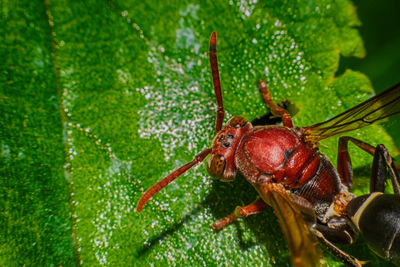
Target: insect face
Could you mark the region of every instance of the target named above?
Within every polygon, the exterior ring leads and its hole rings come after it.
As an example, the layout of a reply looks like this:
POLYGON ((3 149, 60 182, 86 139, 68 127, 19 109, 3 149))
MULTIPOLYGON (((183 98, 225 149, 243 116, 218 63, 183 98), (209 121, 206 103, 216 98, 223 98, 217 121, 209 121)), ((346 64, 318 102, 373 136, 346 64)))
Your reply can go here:
POLYGON ((235 163, 235 153, 239 143, 242 138, 246 132, 252 128, 252 124, 242 117, 237 116, 230 119, 222 130, 218 132, 218 133, 213 142, 211 155, 207 165, 207 169, 210 175, 214 178, 219 179, 223 181, 230 181, 234 180, 237 171, 235 163))

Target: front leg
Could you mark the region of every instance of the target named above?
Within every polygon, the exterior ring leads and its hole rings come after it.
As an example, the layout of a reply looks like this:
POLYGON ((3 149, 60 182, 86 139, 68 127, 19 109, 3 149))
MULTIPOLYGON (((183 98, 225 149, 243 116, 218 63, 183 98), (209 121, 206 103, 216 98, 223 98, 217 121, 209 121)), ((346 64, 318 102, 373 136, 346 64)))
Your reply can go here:
MULTIPOLYGON (((400 168, 399 164, 395 163, 387 151, 385 152, 381 148, 377 155, 376 148, 369 144, 355 138, 347 136, 339 137, 338 151, 337 164, 337 169, 342 183, 346 185, 350 190, 352 186, 352 166, 350 156, 348 150, 348 142, 350 141, 363 150, 370 154, 374 156, 374 159, 378 157, 381 165, 385 165, 384 162, 384 153, 386 153, 389 161, 390 157, 390 164, 393 170, 399 170, 400 168)), ((380 175, 374 174, 373 173, 371 183, 372 183, 374 179, 379 179, 380 175)), ((378 163, 374 163, 375 165, 378 163)), ((382 169, 376 170, 378 171, 382 169)), ((395 186, 393 182, 394 188, 395 186)), ((376 191, 375 189, 372 191, 376 191)), ((374 173, 374 166, 373 171, 374 173)), ((386 148, 383 149, 386 150, 386 148)), ((396 183, 399 184, 399 182, 396 183)))
POLYGON ((211 228, 215 231, 219 231, 226 226, 235 221, 239 218, 257 214, 262 212, 263 211, 267 208, 267 205, 259 196, 254 202, 246 206, 237 206, 234 211, 234 212, 218 221, 214 222, 211 226, 211 228))
POLYGON ((352 186, 352 178, 353 174, 351 160, 348 149, 348 142, 350 141, 368 153, 373 155, 375 151, 374 147, 364 142, 354 138, 348 136, 344 136, 339 138, 338 150, 337 163, 337 169, 342 183, 346 185, 350 190, 352 186))
POLYGON ((270 109, 271 113, 276 116, 282 117, 283 125, 289 128, 293 128, 293 125, 291 115, 284 108, 280 107, 273 102, 270 94, 267 88, 267 84, 264 80, 260 79, 258 83, 258 87, 260 88, 263 98, 266 104, 270 109))
POLYGON ((386 177, 386 170, 388 170, 392 182, 393 188, 395 194, 400 194, 400 187, 399 176, 396 170, 395 165, 392 158, 384 145, 381 144, 376 147, 372 167, 370 185, 370 192, 380 192, 384 193, 386 177))
POLYGON ((322 233, 315 229, 314 233, 320 243, 321 244, 332 254, 339 259, 344 263, 350 266, 359 267, 360 267, 367 262, 360 261, 356 258, 343 251, 328 240, 322 233))

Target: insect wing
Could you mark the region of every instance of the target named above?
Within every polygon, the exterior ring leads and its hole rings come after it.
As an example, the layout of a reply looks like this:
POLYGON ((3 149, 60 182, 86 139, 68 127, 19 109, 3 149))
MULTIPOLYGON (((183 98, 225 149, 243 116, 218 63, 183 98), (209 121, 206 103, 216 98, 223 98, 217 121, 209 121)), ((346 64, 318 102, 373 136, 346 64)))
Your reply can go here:
POLYGON ((400 82, 394 86, 386 90, 364 102, 324 122, 313 125, 308 127, 304 127, 308 139, 318 141, 326 138, 335 135, 358 129, 390 116, 400 113, 400 82))
POLYGON ((283 187, 278 187, 281 185, 274 184, 261 187, 260 192, 266 202, 273 207, 274 211, 278 218, 280 226, 288 244, 291 255, 292 262, 294 267, 319 266, 324 266, 326 263, 316 238, 310 229, 304 218, 302 213, 297 205, 292 201, 291 196, 283 187))

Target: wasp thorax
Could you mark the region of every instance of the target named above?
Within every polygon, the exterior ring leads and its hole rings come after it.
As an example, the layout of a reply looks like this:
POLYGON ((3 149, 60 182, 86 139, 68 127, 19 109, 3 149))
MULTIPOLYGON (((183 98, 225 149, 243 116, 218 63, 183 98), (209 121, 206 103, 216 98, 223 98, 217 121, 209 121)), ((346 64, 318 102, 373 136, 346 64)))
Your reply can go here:
POLYGON ((228 121, 223 129, 219 131, 213 142, 211 155, 207 165, 207 169, 211 176, 218 179, 225 181, 230 181, 234 179, 236 175, 235 157, 235 153, 239 143, 247 131, 251 129, 252 125, 246 119, 242 117, 237 116, 232 118, 228 121))

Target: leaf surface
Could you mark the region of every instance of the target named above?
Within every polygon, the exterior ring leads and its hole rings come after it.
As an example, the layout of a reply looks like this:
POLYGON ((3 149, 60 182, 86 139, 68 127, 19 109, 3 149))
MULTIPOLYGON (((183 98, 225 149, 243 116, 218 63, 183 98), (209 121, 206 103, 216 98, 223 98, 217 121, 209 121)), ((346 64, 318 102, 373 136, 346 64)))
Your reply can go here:
MULTIPOLYGON (((81 2, 48 0, 40 3, 29 1, 6 2, 2 11, 2 35, 4 39, 0 52, 4 59, 0 79, 2 89, 0 93, 1 191, 1 262, 19 265, 132 265, 181 266, 214 265, 289 265, 289 254, 276 218, 271 210, 238 222, 215 234, 209 228, 212 222, 232 212, 235 206, 247 204, 254 200, 256 193, 240 176, 230 185, 211 180, 203 165, 199 165, 156 195, 139 214, 134 211, 137 201, 146 189, 212 143, 216 108, 208 59, 208 40, 212 31, 218 31, 218 53, 224 102, 227 116, 240 115, 250 120, 267 113, 256 85, 259 78, 264 76, 276 102, 287 99, 294 103, 299 111, 294 118, 295 125, 306 126, 328 119, 373 95, 371 84, 364 74, 350 70, 335 78, 340 56, 362 56, 365 52, 356 27, 360 25, 351 1, 268 1, 264 4, 253 1, 228 2, 220 1, 157 1, 87 1, 81 2)), ((352 147, 356 194, 367 191, 371 157, 352 147)), ((400 137, 386 134, 384 125, 376 125, 350 134, 373 144, 383 143, 396 154, 393 139, 400 137)), ((345 248, 361 259, 384 265, 362 242, 345 248)), ((332 138, 321 143, 321 149, 335 162, 338 138, 332 138)), ((327 255, 331 266, 339 266, 336 260, 327 255)))

